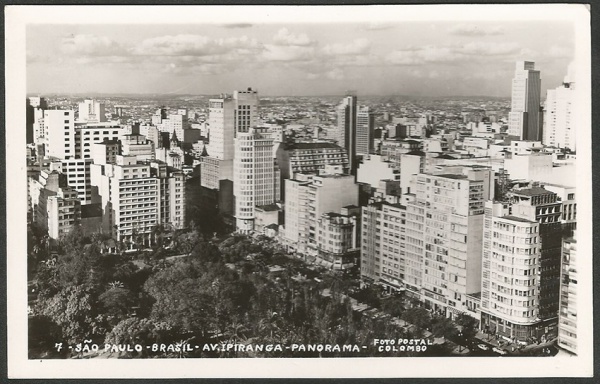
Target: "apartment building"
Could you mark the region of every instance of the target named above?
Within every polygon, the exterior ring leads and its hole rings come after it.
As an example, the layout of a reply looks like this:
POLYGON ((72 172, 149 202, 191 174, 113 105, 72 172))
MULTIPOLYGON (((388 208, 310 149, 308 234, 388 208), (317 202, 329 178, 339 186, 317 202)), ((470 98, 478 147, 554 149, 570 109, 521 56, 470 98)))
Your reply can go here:
POLYGON ((496 333, 510 341, 528 342, 534 340, 547 340, 557 334, 557 316, 559 308, 561 261, 561 246, 563 230, 560 220, 561 216, 561 204, 554 193, 538 186, 508 191, 508 203, 496 203, 488 202, 484 232, 485 243, 483 257, 484 266, 483 271, 481 314, 482 327, 496 333))
POLYGON ((111 233, 118 240, 128 243, 132 248, 151 244, 152 239, 151 234, 154 227, 158 225, 168 226, 177 229, 183 228, 185 221, 185 196, 184 177, 182 171, 168 167, 165 163, 156 161, 148 162, 138 162, 134 156, 126 156, 118 155, 115 164, 92 164, 92 184, 97 187, 102 202, 103 216, 103 230, 107 233, 111 233))
POLYGON ((449 167, 441 169, 439 174, 420 174, 415 177, 414 199, 406 204, 406 242, 405 246, 406 260, 405 274, 406 278, 405 286, 412 296, 418 297, 429 307, 453 317, 468 310, 467 296, 481 292, 481 258, 482 246, 484 202, 493 197, 493 172, 490 168, 474 167, 449 167))
POLYGON ((281 171, 281 177, 284 179, 293 179, 299 173, 317 173, 324 170, 327 165, 340 165, 345 170, 349 170, 349 163, 347 151, 343 148, 335 144, 328 142, 310 141, 312 142, 295 142, 279 146, 276 152, 277 161, 281 171))

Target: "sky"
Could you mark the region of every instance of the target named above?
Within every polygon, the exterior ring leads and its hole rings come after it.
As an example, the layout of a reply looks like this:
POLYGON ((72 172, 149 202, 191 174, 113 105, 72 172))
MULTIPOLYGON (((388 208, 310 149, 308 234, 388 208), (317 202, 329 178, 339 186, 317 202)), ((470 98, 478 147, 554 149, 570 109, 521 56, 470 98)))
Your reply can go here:
POLYGON ((263 95, 337 95, 353 89, 360 95, 471 96, 509 96, 516 60, 534 61, 542 76, 542 92, 560 85, 575 54, 575 30, 573 22, 534 20, 491 20, 487 19, 455 20, 341 21, 332 18, 330 22, 290 21, 280 22, 275 18, 249 22, 231 21, 186 23, 182 24, 166 23, 109 23, 29 24, 26 28, 26 72, 27 92, 40 94, 71 93, 113 93, 216 94, 251 87, 263 95))

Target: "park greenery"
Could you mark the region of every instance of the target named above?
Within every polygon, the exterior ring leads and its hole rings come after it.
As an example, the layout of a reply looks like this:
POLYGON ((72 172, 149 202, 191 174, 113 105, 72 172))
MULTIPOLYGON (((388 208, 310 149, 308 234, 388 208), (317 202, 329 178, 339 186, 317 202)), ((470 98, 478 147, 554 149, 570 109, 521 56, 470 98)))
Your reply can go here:
MULTIPOLYGON (((243 344, 352 344, 372 346, 374 338, 392 339, 422 337, 426 329, 436 336, 454 337, 457 333, 456 325, 446 318, 432 316, 426 309, 411 305, 400 295, 383 296, 376 287, 357 288, 355 279, 344 274, 310 269, 300 260, 289 255, 274 241, 265 237, 209 234, 193 225, 190 230, 170 232, 157 227, 154 248, 136 252, 124 252, 122 247, 106 236, 99 234, 85 236, 79 227, 57 242, 32 225, 29 232, 29 278, 31 314, 29 320, 30 358, 70 358, 76 353, 54 348, 57 342, 72 346, 87 340, 100 344, 207 344, 217 342, 243 344), (353 309, 352 300, 363 302, 385 313, 385 317, 368 316, 353 309), (394 316, 415 325, 406 329, 389 320, 394 316)), ((150 350, 122 353, 118 357, 285 357, 372 356, 383 355, 372 347, 358 354, 346 352, 322 352, 260 351, 220 351, 154 352, 150 350)), ((387 356, 445 355, 450 353, 448 346, 435 346, 426 353, 398 352, 387 356)), ((463 334, 474 333, 475 324, 464 318, 460 324, 463 334)))

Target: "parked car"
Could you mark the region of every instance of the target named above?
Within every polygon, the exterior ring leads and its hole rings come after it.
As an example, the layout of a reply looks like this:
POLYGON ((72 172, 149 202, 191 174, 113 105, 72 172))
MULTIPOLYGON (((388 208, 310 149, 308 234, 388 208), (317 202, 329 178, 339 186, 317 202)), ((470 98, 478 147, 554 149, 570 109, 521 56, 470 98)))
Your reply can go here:
POLYGON ((492 351, 501 355, 506 355, 507 353, 508 352, 503 349, 497 348, 499 347, 494 347, 492 350, 492 351))
POLYGON ((485 351, 489 350, 489 347, 485 344, 481 343, 476 345, 480 349, 485 351))

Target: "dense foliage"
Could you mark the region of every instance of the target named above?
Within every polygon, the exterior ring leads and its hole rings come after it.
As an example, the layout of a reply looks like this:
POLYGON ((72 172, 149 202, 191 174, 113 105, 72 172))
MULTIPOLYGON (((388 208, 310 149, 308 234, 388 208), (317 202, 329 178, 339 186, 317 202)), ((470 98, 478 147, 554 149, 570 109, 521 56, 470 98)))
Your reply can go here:
MULTIPOLYGON (((381 292, 373 288, 353 289, 350 277, 333 273, 318 274, 321 279, 312 279, 317 273, 307 268, 301 261, 288 257, 276 243, 264 237, 231 236, 221 241, 211 236, 209 240, 198 229, 187 232, 170 233, 167 240, 173 249, 184 251, 181 255, 155 257, 161 245, 149 253, 117 254, 106 252, 105 239, 99 236, 85 237, 75 231, 56 244, 52 260, 38 260, 32 282, 38 294, 30 324, 45 324, 32 334, 30 353, 35 357, 65 357, 53 349, 56 341, 71 345, 87 340, 100 344, 194 343, 198 345, 219 342, 250 344, 353 344, 370 346, 359 353, 344 351, 295 351, 294 357, 383 355, 371 346, 374 338, 420 337, 426 328, 433 329, 433 334, 455 334, 454 325, 442 319, 432 319, 428 311, 422 308, 404 309, 402 297, 380 298, 381 292), (390 320, 362 314, 352 308, 357 299, 414 324, 412 328, 401 327, 390 320)), ((277 351, 131 351, 116 353, 120 357, 179 357, 292 356, 291 350, 277 351)), ((412 355, 405 351, 386 355, 412 355)), ((464 331, 470 326, 465 318, 464 331)), ((165 232, 157 230, 156 236, 165 232)), ((442 354, 448 351, 432 352, 442 354)))

